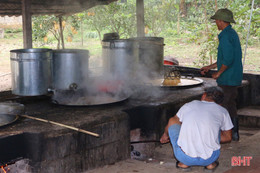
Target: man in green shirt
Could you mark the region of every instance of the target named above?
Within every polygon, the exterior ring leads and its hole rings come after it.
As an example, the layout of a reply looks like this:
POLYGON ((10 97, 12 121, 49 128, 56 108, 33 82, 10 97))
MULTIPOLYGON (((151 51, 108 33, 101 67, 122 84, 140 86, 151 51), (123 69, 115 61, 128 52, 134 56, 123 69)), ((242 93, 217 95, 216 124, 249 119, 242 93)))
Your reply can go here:
POLYGON ((232 138, 235 142, 239 140, 238 125, 238 119, 236 105, 237 87, 241 85, 242 80, 243 76, 242 57, 242 53, 240 41, 237 33, 232 27, 229 23, 235 23, 233 18, 233 14, 230 10, 226 9, 220 9, 210 18, 215 20, 218 30, 222 31, 218 36, 219 42, 217 58, 217 62, 215 63, 201 68, 201 74, 203 75, 211 69, 217 68, 218 69, 216 73, 213 73, 212 77, 216 80, 218 85, 223 89, 225 98, 224 99, 223 106, 228 110, 232 120, 234 127, 232 130, 232 138))

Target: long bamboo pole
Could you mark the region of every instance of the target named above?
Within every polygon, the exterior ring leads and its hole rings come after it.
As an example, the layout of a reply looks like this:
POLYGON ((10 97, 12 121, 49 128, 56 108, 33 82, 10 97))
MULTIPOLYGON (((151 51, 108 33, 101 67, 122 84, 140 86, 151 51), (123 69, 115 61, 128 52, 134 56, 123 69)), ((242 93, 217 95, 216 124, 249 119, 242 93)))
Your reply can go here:
POLYGON ((26 115, 18 115, 22 117, 31 119, 39 121, 48 123, 56 125, 67 128, 77 131, 87 134, 97 137, 99 137, 99 134, 88 131, 82 129, 67 125, 59 123, 56 122, 43 119, 30 116, 26 115))

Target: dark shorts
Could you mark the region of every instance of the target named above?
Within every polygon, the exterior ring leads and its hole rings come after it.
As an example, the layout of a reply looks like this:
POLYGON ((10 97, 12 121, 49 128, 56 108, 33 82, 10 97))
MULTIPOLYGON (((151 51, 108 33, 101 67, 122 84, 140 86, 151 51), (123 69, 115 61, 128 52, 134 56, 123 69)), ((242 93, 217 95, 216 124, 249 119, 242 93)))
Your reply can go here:
POLYGON ((177 160, 178 160, 182 163, 188 166, 205 166, 209 165, 218 159, 218 158, 220 154, 220 150, 218 150, 214 151, 211 157, 207 159, 206 160, 199 157, 194 158, 187 155, 186 155, 178 145, 177 143, 180 131, 181 126, 179 124, 175 124, 171 126, 170 126, 168 130, 169 135, 170 139, 174 152, 174 154, 177 160))

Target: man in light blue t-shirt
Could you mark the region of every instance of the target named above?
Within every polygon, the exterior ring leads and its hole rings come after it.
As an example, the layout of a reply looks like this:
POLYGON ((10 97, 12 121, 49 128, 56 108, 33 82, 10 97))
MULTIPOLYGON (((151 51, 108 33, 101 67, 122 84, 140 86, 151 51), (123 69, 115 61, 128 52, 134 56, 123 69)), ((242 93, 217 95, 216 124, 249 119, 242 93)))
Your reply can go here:
POLYGON ((201 68, 201 73, 203 75, 211 69, 213 69, 217 67, 218 71, 211 76, 216 80, 218 85, 223 89, 225 98, 223 104, 224 107, 228 110, 235 128, 232 129, 232 138, 235 142, 239 140, 239 136, 238 129, 239 131, 238 122, 238 118, 236 104, 237 91, 237 87, 241 85, 242 80, 243 76, 242 57, 242 52, 240 42, 238 35, 229 23, 235 23, 233 18, 233 14, 230 10, 226 9, 219 9, 210 19, 214 19, 218 28, 222 32, 218 36, 219 42, 217 58, 217 62, 215 63, 201 68))
POLYGON ((209 87, 202 96, 201 100, 195 100, 186 104, 182 106, 174 117, 170 118, 163 134, 160 140, 161 143, 166 143, 170 141, 174 150, 174 154, 177 160, 176 165, 177 168, 186 170, 191 169, 191 166, 204 166, 206 170, 215 170, 219 164, 217 160, 220 154, 220 142, 224 143, 231 141, 231 130, 233 127, 228 111, 223 107, 219 105, 223 100, 224 97, 222 89, 218 87, 209 87))

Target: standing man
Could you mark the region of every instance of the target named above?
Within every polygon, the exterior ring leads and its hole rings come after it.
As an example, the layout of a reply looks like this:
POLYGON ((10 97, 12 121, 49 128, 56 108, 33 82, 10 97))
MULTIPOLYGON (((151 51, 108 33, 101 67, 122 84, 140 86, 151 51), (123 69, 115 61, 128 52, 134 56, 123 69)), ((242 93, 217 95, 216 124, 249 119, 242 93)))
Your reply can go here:
POLYGON ((232 140, 237 141, 239 140, 239 134, 238 130, 239 130, 237 110, 236 105, 237 91, 237 87, 241 85, 243 74, 242 57, 242 53, 240 41, 237 33, 232 27, 229 23, 235 23, 233 18, 233 14, 230 10, 226 9, 220 9, 210 18, 215 20, 218 30, 222 31, 218 36, 219 42, 217 58, 217 62, 215 63, 201 68, 201 74, 203 75, 211 69, 218 68, 217 72, 212 75, 213 78, 216 79, 218 86, 222 88, 224 92, 224 101, 222 105, 227 109, 231 117, 234 127, 232 130, 232 140))
POLYGON ((205 166, 205 170, 210 170, 212 171, 216 169, 218 165, 218 160, 220 153, 220 142, 223 143, 230 142, 232 138, 231 130, 233 126, 228 112, 224 107, 220 106, 224 98, 223 90, 219 87, 211 87, 206 89, 200 100, 195 100, 188 103, 182 106, 174 117, 170 118, 163 134, 160 140, 161 143, 165 143, 171 141, 175 156, 177 160, 176 167, 187 171, 191 169, 191 166, 205 166))

